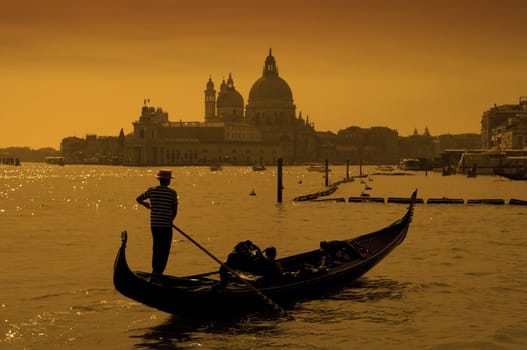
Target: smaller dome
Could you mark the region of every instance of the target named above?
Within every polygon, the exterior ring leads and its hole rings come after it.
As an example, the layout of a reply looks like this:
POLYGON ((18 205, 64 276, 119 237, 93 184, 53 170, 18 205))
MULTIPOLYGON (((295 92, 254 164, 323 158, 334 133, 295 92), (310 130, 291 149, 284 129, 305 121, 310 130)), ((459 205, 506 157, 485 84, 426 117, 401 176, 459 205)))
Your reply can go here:
POLYGON ((238 108, 243 108, 244 103, 242 95, 234 88, 233 78, 230 73, 227 83, 223 80, 217 100, 217 108, 233 107, 238 108))
POLYGON ((243 98, 240 93, 235 90, 231 90, 229 91, 225 91, 218 94, 217 102, 217 106, 218 108, 229 107, 243 107, 243 98))

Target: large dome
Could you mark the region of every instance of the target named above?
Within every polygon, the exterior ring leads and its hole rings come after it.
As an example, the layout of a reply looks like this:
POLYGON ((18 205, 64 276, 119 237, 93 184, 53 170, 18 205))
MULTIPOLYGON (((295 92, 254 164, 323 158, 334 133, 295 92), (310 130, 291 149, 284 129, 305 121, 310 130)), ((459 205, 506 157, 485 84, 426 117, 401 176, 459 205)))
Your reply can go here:
POLYGON ((253 102, 265 100, 279 100, 283 101, 292 102, 293 100, 292 93, 290 88, 285 80, 277 76, 263 76, 254 83, 250 91, 249 96, 249 102, 253 102))
POLYGON ((272 55, 271 49, 268 56, 266 59, 262 77, 257 80, 250 89, 248 104, 255 103, 256 104, 267 101, 274 101, 287 102, 291 104, 293 103, 293 98, 291 90, 286 81, 279 77, 275 59, 272 55))

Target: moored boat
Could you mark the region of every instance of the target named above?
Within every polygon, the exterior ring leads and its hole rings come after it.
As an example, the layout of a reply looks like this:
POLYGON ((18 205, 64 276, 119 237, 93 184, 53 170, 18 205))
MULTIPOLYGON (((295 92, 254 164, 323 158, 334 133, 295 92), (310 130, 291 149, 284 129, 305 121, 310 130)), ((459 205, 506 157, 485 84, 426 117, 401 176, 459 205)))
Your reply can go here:
POLYGON ((527 171, 527 156, 523 155, 522 151, 516 152, 520 155, 510 155, 511 151, 495 151, 471 152, 466 152, 462 153, 457 166, 457 173, 470 174, 477 166, 477 175, 490 175, 494 174, 506 177, 510 176, 515 180, 520 177, 527 171))
POLYGON ((508 203, 510 205, 527 205, 527 200, 518 199, 514 198, 511 198, 508 203))
MULTIPOLYGON (((264 299, 268 299, 281 304, 298 301, 353 281, 363 275, 376 265, 396 247, 404 241, 412 219, 415 201, 411 201, 406 212, 402 217, 383 229, 354 238, 340 241, 320 242, 320 248, 275 260, 282 265, 284 273, 280 279, 270 282, 264 277, 247 272, 240 272, 240 276, 246 280, 231 279, 226 285, 222 285, 219 270, 206 273, 181 277, 164 275, 154 278, 151 273, 131 270, 128 265, 126 255, 127 233, 123 231, 122 242, 115 259, 113 280, 115 288, 124 296, 154 308, 173 314, 215 314, 225 312, 260 310, 268 308, 269 304, 264 299), (247 283, 254 287, 249 289, 247 283)), ((411 197, 416 198, 416 190, 411 197)))
POLYGON ((409 158, 404 158, 406 159, 401 159, 399 163, 399 169, 404 170, 409 170, 413 171, 424 170, 423 162, 419 159, 409 158))
MULTIPOLYGON (((306 169, 307 171, 314 172, 324 172, 326 171, 326 166, 321 164, 310 164, 306 169)), ((329 172, 331 172, 331 170, 329 167, 327 170, 329 172)))
POLYGON ((527 180, 527 171, 524 167, 524 169, 515 169, 511 171, 505 171, 505 170, 501 168, 497 168, 495 169, 494 170, 494 174, 504 177, 511 180, 520 181, 527 180))
POLYGON ((48 164, 56 164, 62 166, 65 164, 64 157, 60 156, 50 156, 45 158, 45 162, 48 164))
POLYGON ((391 172, 395 170, 395 168, 393 166, 389 165, 380 165, 376 167, 376 170, 383 172, 391 172))

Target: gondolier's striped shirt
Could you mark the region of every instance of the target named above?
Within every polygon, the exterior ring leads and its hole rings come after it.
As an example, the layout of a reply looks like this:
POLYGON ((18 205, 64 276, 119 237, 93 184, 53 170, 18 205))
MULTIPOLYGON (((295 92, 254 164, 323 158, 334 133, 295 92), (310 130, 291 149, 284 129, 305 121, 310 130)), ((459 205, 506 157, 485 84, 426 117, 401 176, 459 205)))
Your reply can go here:
POLYGON ((168 186, 158 186, 149 188, 137 198, 141 200, 149 199, 151 204, 151 211, 150 215, 151 227, 172 227, 172 222, 177 213, 178 199, 176 191, 168 186))

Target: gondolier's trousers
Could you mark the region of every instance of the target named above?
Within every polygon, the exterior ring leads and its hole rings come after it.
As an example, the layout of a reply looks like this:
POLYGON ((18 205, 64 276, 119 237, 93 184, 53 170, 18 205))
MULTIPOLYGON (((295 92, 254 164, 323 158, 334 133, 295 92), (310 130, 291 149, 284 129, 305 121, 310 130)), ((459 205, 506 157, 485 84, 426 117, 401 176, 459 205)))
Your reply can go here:
POLYGON ((157 274, 162 274, 166 267, 171 247, 173 231, 172 232, 172 227, 151 227, 151 229, 153 240, 152 263, 152 273, 157 274))

